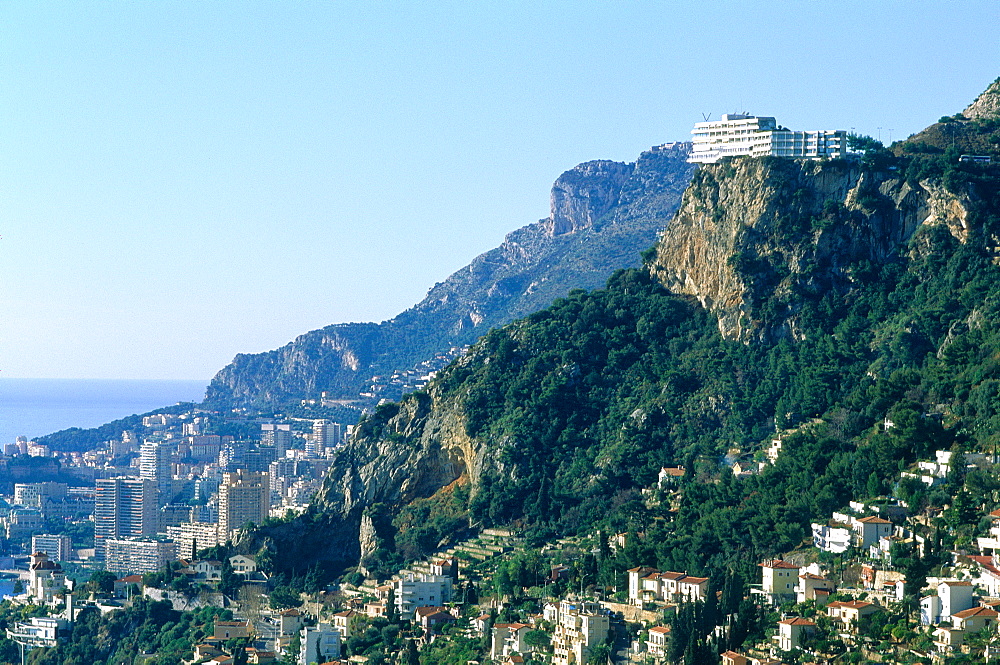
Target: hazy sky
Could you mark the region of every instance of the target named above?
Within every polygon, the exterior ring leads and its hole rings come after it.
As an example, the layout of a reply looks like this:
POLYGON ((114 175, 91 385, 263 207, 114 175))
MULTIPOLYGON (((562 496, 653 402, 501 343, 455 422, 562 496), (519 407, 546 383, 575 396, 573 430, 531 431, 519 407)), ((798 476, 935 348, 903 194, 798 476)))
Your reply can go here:
POLYGON ((604 158, 631 161, 648 146, 686 138, 700 115, 748 110, 797 129, 846 129, 898 139, 963 108, 1000 73, 1000 4, 995 0, 951 2, 688 2, 388 2, 0 2, 0 377, 209 378, 237 353, 273 349, 306 331, 334 322, 387 319, 421 299, 428 287, 502 241, 504 234, 547 215, 549 186, 560 173, 582 161, 604 158))

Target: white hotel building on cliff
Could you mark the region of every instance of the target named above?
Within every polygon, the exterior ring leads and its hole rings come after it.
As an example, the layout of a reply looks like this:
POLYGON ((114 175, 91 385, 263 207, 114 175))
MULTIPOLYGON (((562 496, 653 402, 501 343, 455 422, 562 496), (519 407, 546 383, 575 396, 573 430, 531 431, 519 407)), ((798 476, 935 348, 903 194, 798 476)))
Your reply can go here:
POLYGON ((696 123, 692 131, 693 145, 688 161, 696 163, 714 163, 723 157, 736 156, 775 156, 795 158, 816 159, 844 157, 847 152, 847 132, 842 130, 794 131, 779 127, 773 117, 761 117, 738 114, 725 114, 721 120, 696 123))

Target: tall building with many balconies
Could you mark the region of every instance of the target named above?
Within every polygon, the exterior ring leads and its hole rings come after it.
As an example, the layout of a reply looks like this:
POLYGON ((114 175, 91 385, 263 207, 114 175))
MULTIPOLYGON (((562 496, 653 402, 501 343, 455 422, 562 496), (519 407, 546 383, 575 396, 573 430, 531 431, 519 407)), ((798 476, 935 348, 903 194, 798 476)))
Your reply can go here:
POLYGON ((241 469, 236 471, 224 473, 219 489, 219 540, 224 541, 231 536, 235 531, 248 523, 260 524, 268 515, 270 504, 270 485, 267 473, 250 472, 241 469))
POLYGON ((843 130, 795 131, 778 126, 774 117, 762 117, 738 114, 725 114, 721 120, 696 123, 692 132, 692 149, 687 161, 697 163, 714 163, 724 157, 747 156, 773 156, 810 159, 837 158, 847 155, 847 133, 843 130))
POLYGON ((556 626, 552 642, 553 652, 552 661, 553 665, 581 665, 589 661, 591 649, 607 638, 610 625, 609 615, 598 603, 581 601, 564 600, 557 604, 546 604, 543 612, 545 620, 553 622, 556 626))
POLYGON ((165 539, 143 538, 111 538, 105 542, 105 570, 120 575, 139 574, 157 572, 163 570, 166 563, 177 559, 177 547, 175 543, 165 539))
POLYGON ((163 505, 169 502, 173 493, 173 464, 172 460, 174 447, 160 442, 147 442, 142 444, 140 451, 140 477, 154 480, 158 495, 158 504, 163 505))
POLYGON ((264 445, 273 446, 276 450, 276 458, 282 458, 285 456, 285 451, 291 448, 292 438, 291 425, 284 423, 265 423, 261 425, 261 440, 264 445))
POLYGON ((438 575, 407 572, 393 582, 395 597, 395 603, 400 616, 412 619, 413 614, 417 607, 428 606, 441 606, 452 601, 453 586, 451 577, 438 575))
POLYGON ((59 534, 39 534, 32 536, 31 552, 44 552, 51 561, 58 562, 68 561, 72 558, 73 554, 72 542, 70 536, 59 534))
POLYGON ((118 477, 107 479, 97 479, 95 483, 95 552, 98 559, 103 559, 105 551, 104 547, 107 539, 152 535, 156 533, 158 526, 157 495, 155 482, 149 478, 118 477))

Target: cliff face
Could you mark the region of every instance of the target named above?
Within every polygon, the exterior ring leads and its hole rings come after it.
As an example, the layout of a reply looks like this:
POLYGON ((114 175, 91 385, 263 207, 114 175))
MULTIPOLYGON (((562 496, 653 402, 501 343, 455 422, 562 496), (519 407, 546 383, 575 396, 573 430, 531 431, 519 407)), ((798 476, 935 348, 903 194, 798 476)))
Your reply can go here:
MULTIPOLYGON (((540 309, 574 288, 599 289, 614 270, 638 265, 640 252, 650 247, 675 210, 694 169, 686 161, 688 144, 675 144, 643 153, 635 164, 601 161, 585 163, 563 174, 554 184, 550 217, 509 233, 500 247, 477 257, 467 266, 430 289, 424 300, 387 322, 337 324, 302 335, 284 347, 261 354, 240 354, 214 377, 207 391, 207 405, 221 408, 274 405, 315 397, 324 390, 339 399, 354 399, 371 384, 372 377, 390 375, 396 370, 407 370, 439 353, 471 343, 488 330, 540 309)), ((374 398, 398 399, 402 394, 388 389, 374 398)))
MULTIPOLYGON (((793 293, 805 290, 818 294, 832 289, 842 293, 854 287, 858 264, 906 260, 908 244, 920 227, 939 226, 963 243, 969 235, 970 195, 953 195, 932 181, 911 185, 890 172, 880 174, 862 170, 857 164, 748 159, 702 168, 692 182, 675 217, 660 240, 650 272, 673 291, 693 296, 714 313, 724 336, 745 341, 772 341, 782 336, 800 339, 793 293), (764 299, 787 295, 787 308, 765 328, 759 308, 764 299)), ((503 450, 511 441, 471 437, 466 432, 465 389, 452 378, 496 360, 479 344, 444 373, 450 387, 434 381, 426 394, 413 394, 361 424, 356 436, 335 463, 314 503, 314 510, 333 519, 338 551, 350 551, 356 558, 371 554, 383 536, 369 511, 376 505, 391 512, 418 499, 429 497, 456 482, 467 485, 474 497, 486 472, 496 479, 517 473, 502 465, 503 450)), ((510 340, 521 339, 517 322, 505 331, 510 340)))
POLYGON ((1000 78, 997 78, 979 97, 962 112, 966 118, 974 120, 983 120, 1000 117, 1000 78))
MULTIPOLYGON (((433 384, 428 391, 407 395, 400 403, 382 405, 374 418, 362 422, 350 444, 334 460, 319 491, 312 501, 314 520, 298 520, 268 528, 236 544, 246 551, 257 551, 264 541, 279 542, 290 555, 305 562, 325 559, 352 565, 372 554, 385 534, 379 532, 378 515, 374 521, 372 511, 377 506, 397 508, 420 498, 430 497, 443 488, 457 481, 475 490, 482 474, 488 448, 485 444, 466 435, 465 418, 457 399, 444 395, 439 386, 433 384)), ((459 363, 477 362, 473 355, 462 359, 459 363)))
POLYGON ((680 209, 658 244, 653 272, 669 290, 693 296, 716 316, 723 336, 746 341, 775 336, 795 335, 795 309, 793 303, 781 314, 778 327, 764 325, 758 305, 775 295, 789 298, 797 288, 817 293, 832 289, 842 291, 852 286, 852 267, 865 260, 877 265, 897 258, 917 228, 927 225, 943 225, 963 243, 968 233, 969 195, 953 195, 935 182, 909 183, 893 172, 863 171, 857 163, 838 162, 826 164, 778 159, 746 160, 701 168, 685 195, 680 209))
POLYGON ((553 185, 550 197, 551 215, 545 223, 546 231, 553 236, 573 232, 592 227, 595 221, 607 214, 616 203, 622 186, 630 176, 633 170, 632 165, 604 160, 583 163, 561 175, 553 185))

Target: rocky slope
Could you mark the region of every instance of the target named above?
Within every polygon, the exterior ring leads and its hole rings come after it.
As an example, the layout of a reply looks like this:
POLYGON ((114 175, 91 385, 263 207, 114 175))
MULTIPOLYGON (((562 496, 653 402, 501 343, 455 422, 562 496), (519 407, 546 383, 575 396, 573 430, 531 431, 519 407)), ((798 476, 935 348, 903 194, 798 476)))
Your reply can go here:
MULTIPOLYGON (((588 516, 626 501, 623 496, 649 484, 660 464, 716 456, 735 444, 768 441, 779 421, 835 415, 828 440, 816 445, 841 449, 840 467, 826 472, 830 487, 812 487, 808 476, 788 497, 769 499, 744 516, 738 510, 770 489, 768 477, 742 497, 725 471, 720 486, 738 498, 727 508, 738 551, 752 538, 761 555, 800 542, 805 531, 774 534, 775 519, 788 526, 787 516, 762 514, 809 489, 817 503, 801 506, 799 522, 841 504, 845 483, 887 479, 921 446, 942 445, 925 422, 910 437, 864 434, 894 408, 918 420, 927 409, 945 407, 955 416, 994 412, 989 398, 972 408, 976 394, 992 387, 1000 336, 988 337, 1000 323, 995 290, 1000 228, 1000 168, 960 164, 949 156, 893 160, 876 153, 859 162, 812 163, 779 159, 739 159, 699 169, 645 270, 615 276, 606 291, 575 296, 488 335, 432 382, 427 390, 379 408, 337 458, 309 514, 320 540, 303 547, 301 520, 256 534, 242 545, 252 551, 263 538, 292 541, 309 560, 357 561, 392 539, 391 517, 415 502, 463 486, 470 491, 469 513, 499 524, 511 519, 544 520, 547 529, 589 500, 588 516), (691 299, 687 303, 662 291, 650 278, 691 299), (736 537, 751 518, 760 522, 749 533, 736 537), (486 506, 475 507, 480 494, 488 497, 486 506), (877 365, 906 371, 880 373, 877 365)), ((695 505, 682 507, 674 528, 681 547, 666 547, 664 557, 691 556, 683 565, 704 566, 710 542, 695 546, 688 540, 701 524, 728 517, 702 516, 695 505)), ((633 175, 623 184, 605 221, 643 214, 651 186, 633 175)), ((593 223, 557 194, 552 231, 593 223)), ((595 186, 588 194, 597 207, 611 195, 595 186)), ((783 484, 803 470, 797 467, 770 478, 783 484)), ((593 164, 591 172, 608 174, 607 167, 593 164)), ((729 546, 711 543, 717 553, 729 546)))
MULTIPOLYGON (((280 349, 260 354, 241 354, 215 376, 208 389, 206 404, 221 408, 278 405, 304 398, 316 398, 325 390, 334 398, 353 399, 371 383, 372 377, 389 375, 395 370, 406 370, 439 353, 471 343, 489 329, 541 309, 573 288, 599 288, 614 270, 639 264, 639 253, 651 245, 677 207, 694 168, 685 162, 688 144, 671 144, 643 153, 634 164, 605 161, 586 162, 562 174, 552 188, 550 217, 510 233, 501 246, 484 254, 431 289, 423 301, 385 323, 339 323, 304 334, 280 349)), ((391 391, 376 396, 399 398, 391 391)))
POLYGON ((864 260, 877 264, 894 260, 920 226, 943 225, 960 241, 966 241, 971 202, 969 193, 952 194, 936 181, 909 182, 896 172, 864 170, 858 162, 837 161, 826 164, 779 159, 741 160, 700 170, 685 195, 680 209, 658 245, 654 273, 669 290, 693 296, 718 317, 720 331, 726 338, 748 340, 768 336, 795 335, 795 313, 792 305, 777 322, 779 327, 765 328, 758 304, 775 294, 788 299, 796 289, 817 292, 850 289, 852 282, 851 267, 864 260))

